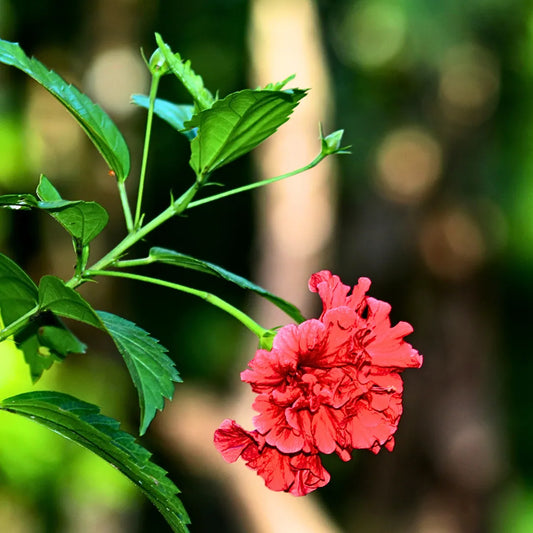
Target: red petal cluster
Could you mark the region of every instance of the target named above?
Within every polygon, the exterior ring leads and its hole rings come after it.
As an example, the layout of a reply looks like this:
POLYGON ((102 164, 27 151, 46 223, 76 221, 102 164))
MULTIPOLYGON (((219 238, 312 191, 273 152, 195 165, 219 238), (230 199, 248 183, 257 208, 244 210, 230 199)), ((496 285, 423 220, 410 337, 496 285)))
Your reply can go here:
POLYGON ((349 295, 350 288, 327 270, 311 275, 309 289, 318 293, 324 305, 320 318, 285 326, 275 336, 271 350, 258 349, 247 370, 241 373, 242 381, 249 383, 257 396, 252 406, 259 414, 254 417, 255 431, 247 432, 232 420, 225 420, 215 434, 215 445, 229 463, 241 458, 265 480, 265 485, 273 490, 290 492, 295 495, 304 495, 328 483, 330 476, 321 464, 319 453, 336 453, 343 461, 349 461, 353 449, 369 449, 376 454, 383 446, 391 451, 394 446, 394 436, 402 411, 403 383, 399 373, 406 368, 419 368, 422 364, 422 356, 403 339, 412 332, 412 327, 404 321, 390 327, 390 305, 366 295, 370 285, 370 279, 362 277, 349 295))

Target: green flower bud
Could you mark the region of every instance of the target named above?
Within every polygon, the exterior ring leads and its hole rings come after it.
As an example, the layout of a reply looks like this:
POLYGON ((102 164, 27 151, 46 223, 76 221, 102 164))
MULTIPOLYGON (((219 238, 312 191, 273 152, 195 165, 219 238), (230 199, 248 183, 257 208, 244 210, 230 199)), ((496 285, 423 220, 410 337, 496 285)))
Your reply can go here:
POLYGON ((154 52, 150 58, 149 63, 149 68, 152 74, 164 75, 170 71, 169 67, 167 62, 163 54, 158 47, 154 52))

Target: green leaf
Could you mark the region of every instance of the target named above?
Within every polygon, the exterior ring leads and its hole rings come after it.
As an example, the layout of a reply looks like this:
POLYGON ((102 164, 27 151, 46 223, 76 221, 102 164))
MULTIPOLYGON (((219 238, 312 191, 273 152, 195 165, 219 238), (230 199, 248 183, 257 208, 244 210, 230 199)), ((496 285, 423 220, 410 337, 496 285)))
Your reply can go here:
POLYGON ((49 310, 60 316, 80 321, 88 324, 100 329, 103 329, 100 319, 88 302, 82 298, 80 294, 73 289, 69 287, 60 279, 54 276, 48 275, 41 279, 39 287, 39 304, 42 310, 49 310))
POLYGON ((125 319, 103 311, 98 311, 97 313, 106 329, 112 338, 124 359, 138 393, 141 412, 140 435, 144 434, 155 415, 157 410, 162 410, 164 406, 164 398, 172 399, 174 391, 174 382, 182 382, 172 360, 166 355, 167 350, 146 332, 133 323, 125 319))
POLYGON ((56 73, 47 69, 44 65, 34 58, 29 58, 18 44, 0 39, 0 62, 20 69, 39 83, 61 102, 77 121, 106 161, 109 166, 115 173, 119 181, 123 181, 127 178, 130 168, 130 158, 127 146, 122 135, 110 118, 102 109, 76 88, 69 84, 56 73))
POLYGON ((196 104, 200 110, 211 108, 215 100, 209 90, 204 87, 203 79, 193 71, 189 61, 184 62, 178 53, 173 54, 171 49, 162 39, 162 38, 157 32, 155 35, 158 46, 168 66, 192 96, 196 104))
POLYGON ((47 212, 64 227, 81 246, 85 246, 99 234, 107 224, 109 217, 107 212, 102 206, 95 202, 77 201, 73 201, 63 200, 58 192, 44 175, 42 175, 37 190, 37 194, 42 201, 37 202, 37 207, 47 212))
POLYGON ((0 308, 5 326, 8 325, 35 308, 38 302, 38 288, 25 272, 13 261, 5 255, 0 253, 0 308))
POLYGON ((217 265, 172 250, 156 247, 150 248, 149 257, 154 261, 164 263, 195 270, 214 275, 236 284, 242 288, 252 291, 265 298, 278 307, 294 320, 299 323, 305 320, 300 311, 294 305, 271 293, 261 287, 238 275, 232 273, 217 265))
POLYGON ((295 89, 282 91, 268 90, 252 90, 248 89, 233 93, 224 98, 215 102, 211 108, 200 112, 184 125, 189 128, 198 127, 198 133, 191 144, 191 154, 190 165, 198 176, 206 176, 214 170, 249 152, 278 129, 289 117, 296 105, 306 94, 305 90, 295 89))
POLYGON ((120 430, 118 422, 111 418, 101 415, 98 407, 68 395, 57 392, 39 391, 22 394, 0 401, 0 409, 34 420, 66 438, 73 441, 96 454, 114 466, 140 488, 161 513, 174 532, 179 533, 187 533, 190 521, 182 503, 177 496, 179 491, 163 469, 150 461, 151 453, 136 443, 134 437, 120 430))
POLYGON ((264 88, 266 90, 282 90, 283 88, 286 84, 294 79, 296 75, 292 74, 282 81, 280 82, 276 82, 267 84, 264 88))
MULTIPOLYGON (((193 117, 194 105, 179 105, 157 97, 154 104, 154 113, 169 124, 172 128, 185 135, 191 141, 196 135, 196 131, 184 128, 184 123, 188 121, 193 117)), ((149 109, 149 97, 145 95, 135 94, 132 97, 132 102, 138 106, 149 109)))
POLYGON ((29 210, 38 207, 36 198, 31 194, 9 194, 0 196, 0 207, 15 210, 29 210))
POLYGON ((75 353, 82 354, 86 352, 86 345, 79 340, 63 323, 60 319, 51 312, 40 312, 19 332, 14 336, 15 344, 23 351, 25 360, 29 366, 31 378, 34 383, 39 379, 44 371, 50 369, 54 363, 63 361, 68 354, 75 353))
MULTIPOLYGON (((69 353, 85 353, 86 346, 73 335, 52 312, 40 312, 20 331, 14 335, 15 344, 23 351, 25 360, 30 368, 30 372, 33 382, 37 381, 45 370, 49 369, 55 362, 63 360, 69 353)), ((39 295, 39 289, 20 267, 5 255, 0 254, 0 311, 4 324, 8 325, 34 309, 38 311, 39 295)))
POLYGON ((341 147, 340 145, 343 136, 344 130, 337 130, 328 135, 324 137, 322 132, 322 128, 320 128, 321 147, 321 151, 323 155, 343 154, 348 154, 352 153, 348 150, 352 147, 348 146, 341 147))

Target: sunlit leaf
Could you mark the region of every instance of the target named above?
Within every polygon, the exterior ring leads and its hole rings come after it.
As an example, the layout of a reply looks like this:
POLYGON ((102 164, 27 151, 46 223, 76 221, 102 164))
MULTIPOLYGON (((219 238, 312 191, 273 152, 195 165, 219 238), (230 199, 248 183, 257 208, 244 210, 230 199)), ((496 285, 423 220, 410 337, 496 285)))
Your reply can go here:
POLYGON ((35 58, 29 58, 18 44, 0 39, 0 62, 20 69, 39 83, 61 102, 77 121, 114 172, 119 180, 123 181, 127 178, 130 168, 130 158, 128 149, 123 137, 108 115, 98 106, 76 88, 68 83, 56 73, 49 70, 35 58))
POLYGON ((98 407, 68 395, 57 392, 40 391, 22 394, 0 401, 0 409, 23 416, 37 422, 98 455, 115 467, 137 485, 157 508, 175 533, 187 533, 190 521, 182 503, 177 496, 179 491, 163 469, 150 461, 151 454, 137 443, 131 435, 120 430, 118 422, 111 418, 101 415, 98 407))
POLYGON ((215 102, 212 107, 196 114, 184 127, 198 127, 198 134, 191 143, 191 154, 190 165, 198 176, 205 176, 214 170, 249 152, 277 130, 279 126, 286 122, 297 104, 306 94, 305 90, 295 89, 282 91, 268 90, 246 90, 233 93, 224 98, 215 102))
POLYGON ((282 310, 295 321, 299 323, 305 320, 300 311, 294 305, 271 293, 261 287, 238 275, 234 274, 219 266, 172 250, 156 247, 152 247, 149 253, 150 258, 155 261, 195 270, 214 275, 236 284, 242 288, 253 291, 271 302, 282 310))
POLYGON ((170 69, 180 81, 191 95, 199 109, 207 109, 212 106, 215 100, 211 93, 204 85, 202 77, 194 72, 191 67, 190 61, 183 61, 181 57, 178 53, 173 53, 169 46, 165 43, 160 35, 157 32, 155 35, 157 44, 167 63, 170 69))
MULTIPOLYGON (((191 119, 193 114, 194 106, 185 104, 179 105, 163 99, 157 98, 154 103, 154 113, 169 124, 172 128, 185 135, 190 141, 197 135, 195 130, 185 129, 184 123, 191 119)), ((135 94, 132 97, 132 102, 138 106, 149 109, 149 97, 145 95, 135 94)))
POLYGON ((172 360, 167 355, 167 350, 145 331, 132 322, 107 312, 99 311, 97 313, 106 329, 112 338, 124 359, 138 393, 141 412, 140 435, 144 434, 157 411, 164 408, 164 398, 172 399, 175 382, 182 382, 172 360))
POLYGON ((99 234, 107 224, 109 217, 107 212, 102 206, 95 202, 77 201, 73 201, 63 200, 58 192, 44 175, 42 175, 37 189, 37 193, 41 201, 37 203, 37 207, 47 212, 56 220, 78 241, 81 246, 85 246, 99 234))

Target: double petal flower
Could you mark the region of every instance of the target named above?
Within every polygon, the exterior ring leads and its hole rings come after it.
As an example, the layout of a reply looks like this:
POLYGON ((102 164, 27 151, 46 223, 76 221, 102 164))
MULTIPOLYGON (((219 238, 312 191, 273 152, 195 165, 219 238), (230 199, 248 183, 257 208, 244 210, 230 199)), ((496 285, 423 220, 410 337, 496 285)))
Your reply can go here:
POLYGON ((229 463, 241 458, 265 480, 265 485, 273 490, 290 492, 295 495, 304 495, 328 483, 330 476, 321 463, 319 453, 329 454, 335 452, 343 461, 349 461, 353 449, 368 449, 376 454, 383 446, 389 450, 394 448, 394 437, 402 411, 403 383, 399 373, 406 368, 419 368, 422 364, 422 356, 403 339, 412 332, 412 327, 404 321, 390 327, 390 305, 366 295, 371 281, 362 277, 349 295, 351 289, 328 271, 322 271, 310 276, 309 289, 318 293, 324 305, 320 318, 285 326, 275 336, 271 350, 258 349, 247 370, 241 373, 242 381, 249 383, 257 395, 252 407, 259 413, 254 418, 255 431, 246 431, 232 420, 225 420, 215 434, 215 445, 229 463))

